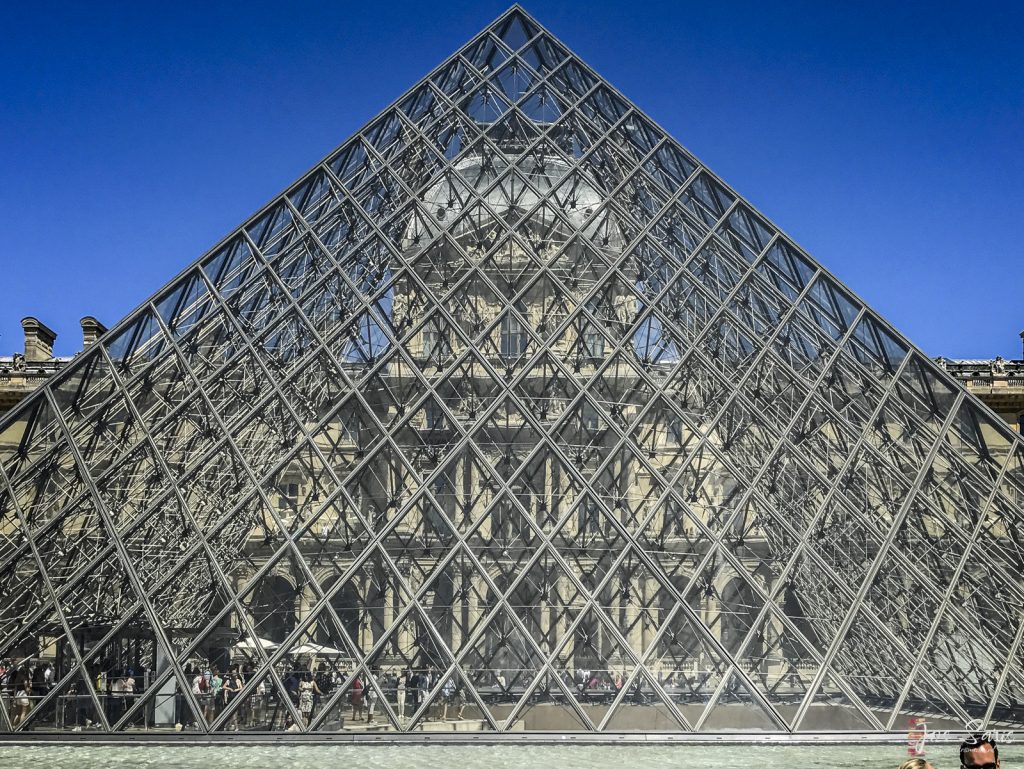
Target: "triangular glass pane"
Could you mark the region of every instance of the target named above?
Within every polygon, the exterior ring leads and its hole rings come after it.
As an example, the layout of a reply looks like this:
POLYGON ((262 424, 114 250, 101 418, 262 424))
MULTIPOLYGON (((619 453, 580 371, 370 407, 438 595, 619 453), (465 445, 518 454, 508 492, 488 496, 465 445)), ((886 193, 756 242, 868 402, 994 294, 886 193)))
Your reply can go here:
POLYGON ((669 614, 661 633, 644 662, 645 667, 659 677, 667 697, 674 703, 684 721, 692 726, 700 717, 705 704, 720 684, 728 666, 727 661, 707 629, 696 616, 684 607, 676 606, 669 614))
POLYGON ((429 732, 468 732, 491 731, 490 715, 486 706, 469 684, 465 675, 457 668, 448 675, 439 675, 431 680, 429 694, 425 696, 422 708, 422 717, 410 725, 411 730, 429 732))
POLYGON ((527 636, 516 620, 514 611, 504 606, 499 606, 484 627, 476 643, 460 658, 460 663, 478 690, 496 683, 501 693, 509 698, 516 698, 528 689, 543 665, 543 655, 537 648, 533 639, 527 636))
MULTIPOLYGON (((794 728, 804 731, 837 732, 860 732, 879 729, 878 718, 881 714, 875 713, 875 721, 864 713, 864 706, 859 706, 852 702, 847 692, 830 676, 826 675, 822 680, 821 684, 805 703, 806 711, 798 723, 791 724, 794 728)), ((895 724, 895 729, 901 729, 905 724, 895 724)))
POLYGON ((557 675, 544 671, 532 687, 522 695, 518 706, 514 708, 509 704, 494 704, 489 707, 497 719, 508 713, 505 721, 498 724, 503 731, 556 732, 594 732, 595 726, 582 711, 583 703, 580 695, 570 682, 572 678, 564 671, 557 675))
POLYGON ((784 593, 778 600, 789 621, 785 620, 778 611, 766 612, 752 633, 737 660, 739 666, 763 698, 770 703, 791 728, 800 706, 809 693, 820 663, 809 647, 810 642, 818 640, 806 621, 792 615, 799 613, 786 603, 793 600, 784 593))
MULTIPOLYGON (((61 697, 68 697, 72 682, 80 680, 78 639, 69 637, 62 617, 46 598, 45 585, 41 582, 35 587, 39 592, 22 606, 25 625, 18 628, 9 628, 5 638, 0 639, 0 656, 5 662, 8 685, 4 687, 3 698, 12 730, 65 728, 61 697)), ((89 704, 88 711, 99 729, 104 722, 97 715, 92 689, 81 687, 83 710, 89 704)))
POLYGON ((538 27, 527 17, 515 8, 508 16, 506 20, 497 27, 495 33, 510 49, 514 51, 520 48, 528 41, 534 37, 539 31, 538 27))
MULTIPOLYGON (((280 685, 275 674, 267 672, 235 672, 236 686, 239 678, 242 684, 241 692, 235 696, 235 702, 226 706, 231 709, 225 713, 225 705, 216 703, 216 698, 212 691, 204 691, 202 680, 206 675, 207 670, 202 664, 193 670, 193 693, 199 688, 199 694, 195 695, 202 706, 204 720, 213 723, 220 719, 219 730, 231 732, 239 731, 256 732, 303 731, 301 715, 297 721, 295 714, 299 714, 298 697, 299 678, 290 675, 291 671, 287 671, 280 685)), ((223 690, 223 675, 221 685, 223 690)))
POLYGON ((191 690, 195 675, 189 667, 184 686, 175 675, 168 676, 167 671, 161 676, 149 670, 144 683, 137 683, 137 694, 121 721, 120 730, 127 732, 168 732, 195 731, 201 722, 191 704, 194 700, 202 711, 202 696, 197 694, 191 701, 186 692, 191 690))
MULTIPOLYGON (((115 625, 98 617, 93 623, 76 626, 74 636, 80 647, 86 670, 96 671, 95 688, 105 712, 105 717, 111 729, 117 731, 124 730, 139 707, 144 692, 151 693, 151 684, 155 682, 158 659, 167 669, 170 660, 162 651, 161 643, 142 608, 132 612, 125 611, 123 620, 115 625)), ((166 709, 163 714, 166 721, 166 709)))
POLYGON ((758 699, 751 686, 738 671, 733 670, 726 679, 720 690, 717 700, 709 704, 697 729, 704 732, 734 732, 739 731, 752 732, 777 731, 780 726, 781 719, 772 713, 769 707, 758 699))
POLYGON ((104 696, 94 697, 92 680, 79 668, 70 672, 43 690, 33 682, 25 687, 25 673, 20 677, 20 684, 15 684, 12 707, 9 711, 13 731, 51 732, 102 732, 109 728, 111 711, 119 705, 113 702, 113 698, 104 696))
POLYGON ((33 398, 11 416, 4 419, 4 423, 0 427, 0 446, 4 447, 0 457, 4 470, 12 480, 29 471, 51 452, 61 450, 56 448, 66 442, 59 425, 55 420, 52 409, 45 398, 33 398))
POLYGON ((309 684, 317 682, 308 678, 305 684, 300 682, 299 701, 300 713, 305 706, 311 711, 310 728, 315 731, 326 732, 341 731, 357 733, 374 733, 400 730, 391 705, 384 702, 392 690, 389 674, 372 671, 364 666, 338 672, 331 681, 329 691, 320 686, 313 688, 309 684))
POLYGON ((688 731, 686 725, 680 722, 678 711, 663 700, 663 687, 641 668, 628 678, 622 678, 618 702, 606 716, 601 728, 604 732, 671 732, 688 731))

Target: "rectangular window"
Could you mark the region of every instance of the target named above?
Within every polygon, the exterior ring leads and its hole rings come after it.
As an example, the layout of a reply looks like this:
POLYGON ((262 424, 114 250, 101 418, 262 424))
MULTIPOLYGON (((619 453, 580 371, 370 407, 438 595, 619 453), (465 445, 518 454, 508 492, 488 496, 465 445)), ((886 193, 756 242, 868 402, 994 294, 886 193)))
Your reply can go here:
POLYGON ((422 358, 425 360, 437 361, 440 355, 439 342, 439 334, 437 330, 424 330, 422 334, 422 358))
POLYGON ((425 405, 425 427, 428 429, 439 429, 443 428, 444 424, 443 412, 436 402, 432 400, 425 405))
POLYGON ((578 530, 580 534, 595 534, 600 532, 600 513, 596 503, 589 501, 585 501, 578 509, 578 530))
POLYGON ((605 352, 605 340, 602 334, 592 327, 588 327, 584 335, 584 342, 587 357, 593 360, 603 359, 605 352))
POLYGON ((669 417, 668 430, 668 439, 670 444, 680 447, 683 443, 684 432, 682 419, 674 414, 669 417))
POLYGON ((280 497, 279 500, 279 510, 285 510, 292 509, 297 506, 299 493, 299 485, 296 483, 284 483, 279 486, 280 497))
POLYGON ((358 430, 357 426, 354 422, 346 420, 340 423, 340 442, 344 444, 348 444, 355 445, 358 441, 358 430))
POLYGON ((501 356, 508 358, 516 357, 527 353, 527 335, 520 320, 510 312, 502 319, 501 330, 501 356))

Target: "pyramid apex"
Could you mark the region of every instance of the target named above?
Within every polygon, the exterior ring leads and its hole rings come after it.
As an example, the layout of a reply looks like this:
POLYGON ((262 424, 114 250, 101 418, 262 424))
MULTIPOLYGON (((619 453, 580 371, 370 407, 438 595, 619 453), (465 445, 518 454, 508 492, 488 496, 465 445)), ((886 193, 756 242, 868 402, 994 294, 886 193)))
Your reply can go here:
POLYGON ((489 32, 499 37, 511 48, 515 50, 542 31, 543 27, 535 18, 518 3, 514 3, 509 7, 484 29, 484 33, 489 32))

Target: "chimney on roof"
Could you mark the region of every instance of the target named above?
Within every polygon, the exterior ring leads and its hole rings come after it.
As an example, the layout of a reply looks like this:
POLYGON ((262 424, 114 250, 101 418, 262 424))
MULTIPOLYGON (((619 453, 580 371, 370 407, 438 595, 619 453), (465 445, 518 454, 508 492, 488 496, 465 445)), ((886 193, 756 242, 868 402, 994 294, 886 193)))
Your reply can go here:
POLYGON ((107 329, 104 325, 92 316, 85 316, 80 321, 83 334, 83 349, 87 349, 98 340, 97 339, 105 333, 107 329))
MULTIPOLYGON (((1022 340, 1022 347, 1024 347, 1024 331, 1020 331, 1020 336, 1022 340)), ((1022 360, 1024 360, 1024 350, 1022 350, 1022 360)))
POLYGON ((21 324, 24 331, 24 356, 26 362, 40 362, 50 360, 53 356, 53 344, 58 334, 32 316, 22 319, 21 324))

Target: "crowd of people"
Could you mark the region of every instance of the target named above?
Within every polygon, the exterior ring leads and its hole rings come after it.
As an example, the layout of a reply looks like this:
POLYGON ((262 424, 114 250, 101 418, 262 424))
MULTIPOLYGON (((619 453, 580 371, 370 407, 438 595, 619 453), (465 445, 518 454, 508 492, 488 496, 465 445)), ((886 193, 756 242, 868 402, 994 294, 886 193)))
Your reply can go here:
MULTIPOLYGON (((215 665, 188 663, 183 670, 205 726, 213 725, 228 708, 231 714, 219 726, 223 729, 304 731, 318 721, 328 728, 358 728, 390 720, 381 716, 381 699, 385 697, 401 724, 418 713, 421 721, 463 720, 469 699, 459 677, 444 677, 432 667, 346 672, 336 667, 282 669, 279 673, 285 695, 293 707, 289 709, 267 676, 255 680, 256 670, 249 664, 232 664, 222 673, 215 665), (326 718, 319 709, 332 702, 332 714, 326 718)), ((15 728, 25 724, 34 706, 47 698, 57 685, 55 666, 47 660, 29 660, 18 663, 3 659, 0 663, 0 688, 8 708, 9 723, 15 728)), ((129 667, 95 673, 95 692, 108 724, 118 723, 150 681, 150 670, 137 672, 129 667)), ((50 718, 56 717, 59 725, 77 730, 97 724, 92 696, 72 683, 50 699, 50 718)), ((628 681, 618 672, 581 669, 566 674, 565 684, 579 697, 618 693, 628 681)), ((1001 769, 998 750, 992 734, 973 734, 959 747, 961 769, 1001 769)), ((474 685, 486 702, 510 702, 517 698, 503 670, 492 670, 490 686, 474 685)), ((198 728, 196 713, 179 689, 173 695, 173 719, 177 730, 198 728)), ((919 756, 904 762, 899 769, 935 769, 927 759, 919 756)), ((153 724, 153 702, 142 718, 153 724)), ((671 676, 658 683, 669 689, 674 683, 671 676)))
POLYGON ((27 661, 19 665, 4 659, 0 664, 0 689, 3 693, 7 702, 12 704, 9 715, 13 727, 17 727, 27 719, 33 703, 45 697, 54 686, 54 669, 52 663, 39 661, 27 661))
MULTIPOLYGON (((302 718, 296 722, 265 677, 249 686, 255 673, 250 665, 234 665, 223 673, 216 667, 188 664, 184 670, 192 695, 206 724, 212 724, 235 699, 241 697, 243 702, 232 708, 230 719, 222 726, 230 730, 261 728, 299 730, 309 727, 325 701, 340 689, 346 689, 336 706, 336 720, 341 723, 370 725, 378 722, 381 710, 380 699, 386 696, 400 721, 404 722, 433 696, 433 706, 424 716, 425 720, 463 719, 467 700, 463 687, 450 678, 443 682, 432 668, 420 670, 378 670, 370 673, 333 670, 286 669, 280 673, 285 693, 302 718), (432 694, 439 685, 441 690, 436 696, 432 694)), ((175 698, 175 723, 179 729, 195 729, 197 719, 180 691, 175 698)))
MULTIPOLYGON (((25 724, 34 706, 45 700, 57 684, 55 668, 51 661, 31 659, 17 664, 9 660, 0 661, 0 690, 11 705, 9 714, 13 728, 25 724)), ((98 700, 104 709, 107 722, 113 725, 126 713, 139 689, 135 671, 130 667, 119 670, 98 672, 94 683, 98 700)), ((53 719, 60 725, 77 730, 98 724, 89 695, 73 682, 62 690, 60 698, 44 709, 43 719, 53 719)))

